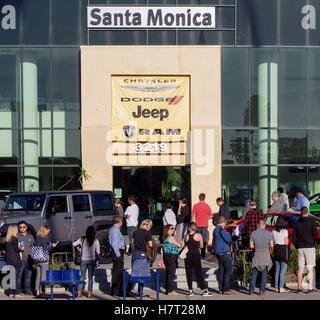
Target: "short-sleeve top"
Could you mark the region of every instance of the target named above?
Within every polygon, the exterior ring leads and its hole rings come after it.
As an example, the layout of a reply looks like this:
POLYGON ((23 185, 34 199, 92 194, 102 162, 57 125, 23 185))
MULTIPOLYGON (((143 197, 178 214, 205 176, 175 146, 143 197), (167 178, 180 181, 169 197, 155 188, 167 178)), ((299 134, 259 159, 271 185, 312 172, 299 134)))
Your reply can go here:
POLYGON ((147 250, 147 243, 152 240, 152 237, 151 232, 140 228, 136 230, 133 235, 134 241, 134 250, 137 251, 142 251, 146 252, 147 250))
POLYGON ((169 242, 169 240, 168 240, 170 236, 174 236, 172 235, 168 235, 166 239, 165 238, 163 245, 164 243, 163 247, 164 253, 178 254, 179 253, 179 249, 178 246, 173 243, 169 242))
POLYGON ((275 244, 282 245, 286 244, 285 243, 284 238, 287 237, 288 237, 288 231, 285 229, 281 229, 280 232, 279 232, 275 230, 272 231, 272 236, 275 244))

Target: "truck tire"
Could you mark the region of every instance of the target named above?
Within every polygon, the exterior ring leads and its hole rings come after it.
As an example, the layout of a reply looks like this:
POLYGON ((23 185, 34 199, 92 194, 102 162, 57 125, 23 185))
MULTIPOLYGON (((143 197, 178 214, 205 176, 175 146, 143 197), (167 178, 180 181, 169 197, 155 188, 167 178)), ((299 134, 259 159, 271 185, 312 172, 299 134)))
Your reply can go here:
POLYGON ((96 232, 96 237, 99 242, 100 246, 101 255, 100 256, 100 263, 103 264, 107 264, 112 262, 110 255, 110 250, 108 238, 108 233, 110 228, 107 229, 99 230, 96 232))

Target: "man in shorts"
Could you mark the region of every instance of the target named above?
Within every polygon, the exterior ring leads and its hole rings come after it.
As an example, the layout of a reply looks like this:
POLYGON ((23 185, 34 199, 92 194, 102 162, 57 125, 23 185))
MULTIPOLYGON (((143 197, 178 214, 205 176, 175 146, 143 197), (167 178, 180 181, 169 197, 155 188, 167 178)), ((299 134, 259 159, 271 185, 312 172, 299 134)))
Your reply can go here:
POLYGON ((308 293, 312 293, 316 291, 312 286, 313 280, 313 269, 316 265, 315 250, 315 242, 314 237, 317 237, 318 235, 317 227, 313 218, 309 216, 308 208, 304 206, 301 209, 301 216, 294 226, 292 236, 292 241, 294 245, 297 249, 298 255, 298 286, 297 293, 302 293, 302 287, 303 271, 306 265, 307 269, 308 293))

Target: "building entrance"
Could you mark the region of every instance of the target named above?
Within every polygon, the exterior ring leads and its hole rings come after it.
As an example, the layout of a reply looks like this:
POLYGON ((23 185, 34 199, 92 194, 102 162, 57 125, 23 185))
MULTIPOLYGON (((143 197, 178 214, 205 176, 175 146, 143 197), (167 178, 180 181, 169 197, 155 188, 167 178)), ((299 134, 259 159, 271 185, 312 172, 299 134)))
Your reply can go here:
MULTIPOLYGON (((186 197, 189 204, 191 199, 191 178, 189 166, 173 167, 163 167, 159 166, 149 167, 135 167, 131 166, 126 167, 113 167, 113 184, 115 196, 120 198, 124 205, 124 211, 128 204, 127 199, 130 194, 135 195, 137 199, 137 204, 139 208, 139 222, 148 218, 153 221, 153 227, 150 232, 154 235, 161 235, 162 231, 162 219, 166 202, 170 201, 173 206, 173 211, 177 214, 179 199, 186 197)), ((126 227, 124 227, 124 231, 126 234, 126 227)))

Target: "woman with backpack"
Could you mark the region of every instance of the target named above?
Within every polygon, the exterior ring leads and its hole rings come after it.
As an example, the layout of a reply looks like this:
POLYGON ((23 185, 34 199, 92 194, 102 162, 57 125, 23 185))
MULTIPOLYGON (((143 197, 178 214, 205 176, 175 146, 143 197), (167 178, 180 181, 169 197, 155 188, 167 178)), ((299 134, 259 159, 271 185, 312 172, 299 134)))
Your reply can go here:
POLYGON ((275 228, 272 232, 272 236, 274 241, 274 251, 275 273, 275 284, 276 292, 281 293, 286 293, 291 292, 284 288, 285 277, 287 266, 289 259, 290 249, 288 245, 289 241, 288 238, 288 230, 287 232, 288 224, 288 220, 285 216, 280 216, 278 220, 275 228))
MULTIPOLYGON (((95 267, 96 261, 96 255, 100 255, 100 246, 99 242, 96 238, 96 231, 93 226, 89 226, 86 231, 85 236, 80 238, 72 244, 77 248, 77 250, 81 251, 81 257, 80 274, 81 272, 80 280, 83 281, 86 279, 86 272, 88 269, 88 298, 92 298, 93 280, 93 275, 95 267)), ((77 298, 81 298, 84 287, 84 284, 80 284, 78 287, 77 298)))
MULTIPOLYGON (((22 298, 23 296, 19 293, 20 289, 20 288, 17 287, 18 283, 18 277, 20 269, 22 266, 22 262, 20 256, 20 252, 24 250, 24 247, 19 247, 17 236, 18 232, 18 228, 17 225, 9 225, 7 233, 5 240, 6 247, 5 258, 6 264, 9 265, 13 266, 15 269, 15 288, 17 289, 8 289, 8 293, 10 298, 22 298)), ((10 282, 10 286, 11 288, 11 284, 10 282)))
POLYGON ((46 281, 46 272, 49 268, 49 252, 57 245, 55 244, 48 245, 46 239, 45 239, 49 233, 50 229, 48 225, 42 225, 37 233, 37 237, 33 245, 31 255, 33 259, 37 266, 37 271, 35 287, 36 289, 36 298, 39 298, 45 295, 45 291, 44 290, 41 295, 40 291, 40 285, 41 281, 46 281), (38 259, 34 257, 39 254, 42 256, 38 256, 38 259))

